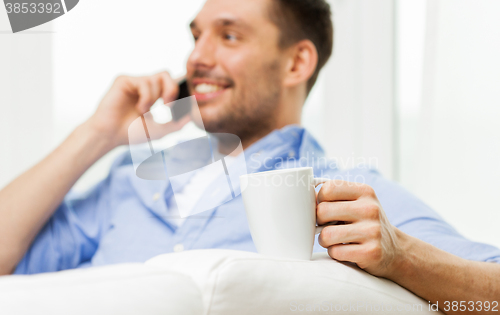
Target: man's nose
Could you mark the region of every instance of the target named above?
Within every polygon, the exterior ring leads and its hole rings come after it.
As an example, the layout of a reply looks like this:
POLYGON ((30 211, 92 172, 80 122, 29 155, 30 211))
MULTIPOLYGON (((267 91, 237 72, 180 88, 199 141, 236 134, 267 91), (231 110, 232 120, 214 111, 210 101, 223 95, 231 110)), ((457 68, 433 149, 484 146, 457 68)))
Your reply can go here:
POLYGON ((213 39, 207 34, 207 36, 200 36, 196 42, 195 47, 189 57, 188 62, 193 68, 210 68, 214 67, 215 63, 215 52, 216 46, 213 39))

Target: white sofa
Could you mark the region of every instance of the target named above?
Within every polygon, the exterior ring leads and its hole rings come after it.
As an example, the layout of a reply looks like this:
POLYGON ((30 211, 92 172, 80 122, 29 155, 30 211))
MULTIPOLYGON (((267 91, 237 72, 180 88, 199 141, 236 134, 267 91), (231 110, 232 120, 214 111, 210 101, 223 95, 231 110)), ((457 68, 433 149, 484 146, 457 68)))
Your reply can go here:
POLYGON ((166 254, 154 258, 143 264, 136 263, 65 271, 27 276, 10 276, 0 277, 0 314, 62 314, 202 314, 211 315, 256 314, 327 313, 344 312, 361 314, 382 313, 430 313, 428 303, 393 282, 372 276, 354 266, 334 261, 326 254, 315 254, 312 261, 303 261, 271 258, 248 252, 223 250, 194 250, 180 253, 166 254))

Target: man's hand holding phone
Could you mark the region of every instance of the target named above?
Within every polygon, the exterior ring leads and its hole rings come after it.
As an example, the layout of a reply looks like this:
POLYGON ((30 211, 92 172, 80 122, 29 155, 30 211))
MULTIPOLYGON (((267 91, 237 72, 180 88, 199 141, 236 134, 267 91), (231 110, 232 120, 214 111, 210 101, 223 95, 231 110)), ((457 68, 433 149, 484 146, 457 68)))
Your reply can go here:
MULTIPOLYGON (((110 149, 120 145, 128 144, 128 129, 131 123, 136 119, 149 111, 151 107, 159 98, 163 99, 164 104, 170 103, 177 99, 180 91, 179 86, 180 80, 173 80, 167 71, 150 76, 137 77, 125 76, 120 76, 116 79, 107 93, 102 100, 93 116, 89 120, 90 125, 110 141, 110 149)), ((150 119, 147 123, 151 139, 158 139, 172 132, 179 131, 190 119, 188 114, 177 121, 173 120, 165 124, 159 124, 150 119)))
POLYGON ((171 78, 166 71, 151 76, 137 77, 121 76, 117 78, 99 105, 95 113, 86 122, 79 126, 48 156, 0 191, 0 266, 0 275, 12 273, 38 232, 61 203, 64 197, 80 176, 100 158, 115 147, 128 143, 128 128, 134 121, 142 116, 146 119, 150 138, 155 139, 180 129, 190 120, 190 115, 181 115, 179 120, 173 120, 165 124, 155 123, 150 114, 144 115, 158 99, 162 98, 165 104, 173 102, 179 95, 179 82, 171 78), (26 192, 29 192, 30 198, 25 198, 26 192))

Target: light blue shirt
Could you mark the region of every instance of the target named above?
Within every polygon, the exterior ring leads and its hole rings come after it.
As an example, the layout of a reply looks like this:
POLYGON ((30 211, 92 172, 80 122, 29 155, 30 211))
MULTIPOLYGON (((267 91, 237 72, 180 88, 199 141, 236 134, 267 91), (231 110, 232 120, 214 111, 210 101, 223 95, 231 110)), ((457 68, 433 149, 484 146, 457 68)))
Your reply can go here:
MULTIPOLYGON (((115 162, 107 178, 85 194, 77 195, 70 193, 42 229, 15 270, 15 274, 28 274, 128 262, 143 262, 157 255, 181 249, 185 250, 213 248, 256 251, 250 234, 241 196, 226 196, 228 201, 213 209, 188 217, 180 227, 172 223, 169 202, 173 193, 168 181, 143 180, 136 176, 130 154, 122 154, 115 162)), ((471 241, 463 237, 434 211, 399 185, 382 177, 377 171, 367 168, 358 168, 340 171, 332 160, 327 160, 321 147, 307 131, 297 126, 292 125, 273 132, 244 151, 249 173, 279 168, 313 165, 315 176, 341 179, 365 183, 373 187, 391 223, 402 231, 455 255, 471 260, 500 262, 500 250, 493 246, 471 241)), ((208 157, 197 153, 197 147, 187 148, 182 157, 165 156, 171 163, 190 162, 188 158, 203 159, 208 157)), ((315 240, 314 251, 326 251, 315 240)))

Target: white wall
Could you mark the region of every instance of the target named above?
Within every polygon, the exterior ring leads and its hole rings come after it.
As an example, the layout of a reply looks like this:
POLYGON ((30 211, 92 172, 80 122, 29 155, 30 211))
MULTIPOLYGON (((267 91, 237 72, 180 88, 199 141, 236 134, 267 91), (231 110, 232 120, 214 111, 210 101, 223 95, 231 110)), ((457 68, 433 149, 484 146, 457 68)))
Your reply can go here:
POLYGON ((398 170, 398 181, 408 189, 414 191, 419 173, 415 166, 418 162, 419 123, 422 98, 422 79, 424 64, 424 52, 426 29, 426 0, 396 0, 396 35, 395 39, 396 51, 396 94, 398 125, 398 149, 399 153, 398 170))
POLYGON ((53 86, 51 77, 53 69, 52 48, 52 33, 50 24, 40 26, 20 34, 12 34, 7 14, 2 5, 0 11, 0 189, 30 166, 34 165, 40 158, 49 152, 52 133, 52 109, 53 97, 52 90, 53 86))
POLYGON ((333 17, 335 28, 335 40, 333 57, 324 70, 325 84, 325 110, 323 115, 326 137, 325 146, 329 156, 338 158, 340 166, 352 167, 361 162, 366 162, 376 167, 388 178, 395 178, 396 149, 395 145, 394 82, 394 9, 393 0, 380 0, 376 1, 364 0, 330 0, 334 12, 333 17))
POLYGON ((500 61, 498 57, 500 52, 500 2, 493 0, 429 0, 428 4, 426 52, 424 62, 423 91, 420 132, 421 138, 418 161, 419 175, 415 192, 436 209, 461 232, 470 238, 500 245, 500 231, 497 226, 500 221, 500 209, 497 198, 500 187, 500 92, 500 61))

